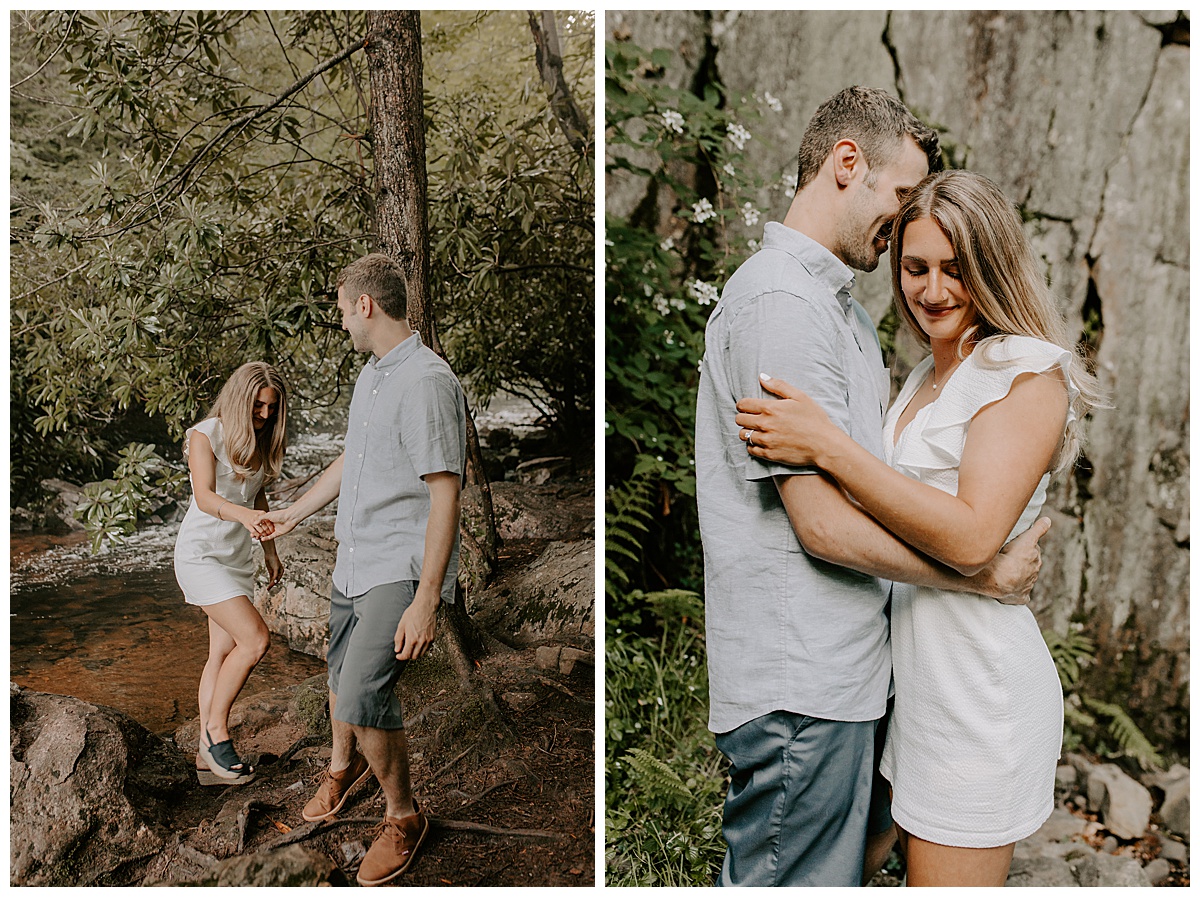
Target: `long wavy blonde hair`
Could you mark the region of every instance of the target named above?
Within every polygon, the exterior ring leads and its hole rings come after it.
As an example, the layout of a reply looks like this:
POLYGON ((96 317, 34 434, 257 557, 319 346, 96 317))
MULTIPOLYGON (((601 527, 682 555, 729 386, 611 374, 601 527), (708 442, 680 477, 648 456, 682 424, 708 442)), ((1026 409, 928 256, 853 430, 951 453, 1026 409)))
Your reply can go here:
POLYGON ((287 389, 284 380, 272 366, 264 362, 255 361, 243 364, 230 377, 221 390, 208 416, 221 419, 226 450, 237 479, 243 480, 252 474, 254 460, 259 460, 264 472, 264 483, 271 482, 278 478, 286 450, 287 389), (253 428, 253 410, 258 394, 264 388, 274 389, 278 397, 276 413, 269 418, 260 431, 253 428))
POLYGON ((906 196, 893 225, 890 250, 894 300, 900 316, 924 346, 930 344, 929 336, 919 327, 901 290, 901 249, 905 228, 912 221, 929 218, 938 224, 953 248, 963 286, 974 304, 977 319, 960 337, 957 349, 960 358, 975 349, 985 363, 994 364, 987 350, 989 345, 1008 335, 1030 336, 1055 344, 1071 354, 1067 372, 1078 393, 1071 402, 1076 419, 1068 425, 1054 463, 1056 472, 1074 463, 1082 448, 1078 424, 1093 407, 1104 407, 1104 395, 1094 375, 1090 373, 1071 336, 1023 228, 1019 212, 993 181, 979 174, 959 169, 930 174, 906 196))

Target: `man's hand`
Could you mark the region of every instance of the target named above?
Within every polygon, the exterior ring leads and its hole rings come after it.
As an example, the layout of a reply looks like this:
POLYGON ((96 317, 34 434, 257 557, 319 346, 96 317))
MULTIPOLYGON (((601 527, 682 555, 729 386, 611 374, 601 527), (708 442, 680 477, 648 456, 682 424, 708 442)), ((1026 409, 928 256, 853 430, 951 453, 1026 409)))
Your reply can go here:
POLYGON ((973 577, 980 584, 980 593, 1007 605, 1025 605, 1029 603, 1031 591, 1037 579, 1042 561, 1038 542, 1051 526, 1051 518, 1041 517, 1030 528, 1007 544, 990 564, 973 577))
POLYGON ((397 660, 415 660, 425 653, 434 640, 436 625, 436 616, 439 596, 435 595, 433 600, 424 600, 418 587, 418 594, 402 616, 396 631, 394 643, 397 660))
POLYGON ((266 542, 288 533, 300 522, 300 518, 290 513, 290 509, 273 510, 261 518, 261 522, 270 522, 274 527, 273 531, 256 537, 261 541, 266 542))

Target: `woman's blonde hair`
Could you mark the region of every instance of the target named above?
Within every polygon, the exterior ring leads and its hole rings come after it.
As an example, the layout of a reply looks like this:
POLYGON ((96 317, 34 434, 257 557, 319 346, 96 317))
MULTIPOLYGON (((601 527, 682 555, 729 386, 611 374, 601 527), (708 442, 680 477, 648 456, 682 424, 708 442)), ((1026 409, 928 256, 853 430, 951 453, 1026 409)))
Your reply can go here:
POLYGON ((894 300, 900 317, 926 347, 931 342, 914 317, 901 290, 901 249, 905 228, 912 221, 929 218, 938 224, 953 248, 961 282, 975 306, 976 320, 959 339, 958 354, 962 358, 974 347, 980 348, 982 361, 989 362, 988 344, 1008 335, 1030 336, 1055 344, 1071 354, 1067 373, 1078 392, 1071 402, 1076 419, 1069 424, 1055 460, 1056 472, 1074 463, 1082 447, 1077 425, 1092 408, 1104 405, 1103 393, 1071 338, 1064 317, 1058 309, 1015 207, 992 180, 978 174, 959 169, 930 174, 906 196, 893 225, 890 249, 894 300))
POLYGON ((264 362, 249 362, 239 367, 223 386, 209 414, 221 420, 226 450, 237 479, 243 480, 253 472, 252 465, 256 453, 264 472, 264 483, 271 482, 278 478, 286 449, 286 427, 287 393, 285 382, 272 366, 264 362), (278 398, 276 413, 269 418, 260 431, 253 428, 253 412, 258 393, 264 388, 274 389, 278 398))

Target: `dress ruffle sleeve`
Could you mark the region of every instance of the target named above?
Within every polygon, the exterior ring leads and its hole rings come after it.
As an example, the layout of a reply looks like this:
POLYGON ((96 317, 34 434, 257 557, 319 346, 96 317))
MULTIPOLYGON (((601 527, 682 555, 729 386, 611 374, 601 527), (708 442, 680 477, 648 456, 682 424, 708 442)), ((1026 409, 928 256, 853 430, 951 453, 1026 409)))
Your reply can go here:
POLYGON ((213 417, 206 419, 187 429, 183 446, 184 459, 189 459, 191 436, 194 432, 199 432, 207 437, 218 462, 228 468, 232 469, 226 450, 223 438, 223 429, 218 418, 213 417))
POLYGON ((1046 372, 1056 365, 1062 369, 1068 387, 1069 407, 1066 425, 1071 426, 1076 420, 1074 405, 1079 392, 1071 377, 1073 354, 1062 347, 1036 338, 1021 336, 1007 336, 988 341, 978 346, 949 379, 937 400, 928 407, 929 421, 911 442, 907 441, 895 460, 895 466, 913 477, 921 478, 920 471, 956 470, 960 464, 970 423, 978 412, 1008 395, 1016 378, 1022 374, 1046 372))

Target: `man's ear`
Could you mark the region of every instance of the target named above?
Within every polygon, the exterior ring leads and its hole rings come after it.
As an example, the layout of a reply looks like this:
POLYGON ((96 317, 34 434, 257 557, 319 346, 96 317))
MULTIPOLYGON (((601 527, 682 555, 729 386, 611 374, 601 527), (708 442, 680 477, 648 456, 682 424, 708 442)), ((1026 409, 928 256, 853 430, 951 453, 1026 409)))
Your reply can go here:
POLYGON ((374 300, 369 294, 363 293, 356 299, 357 312, 359 316, 367 318, 371 316, 374 310, 374 300))
POLYGON ((843 138, 835 144, 831 153, 832 157, 835 179, 839 189, 844 189, 852 183, 856 174, 860 168, 865 169, 865 163, 858 145, 853 139, 843 138))

